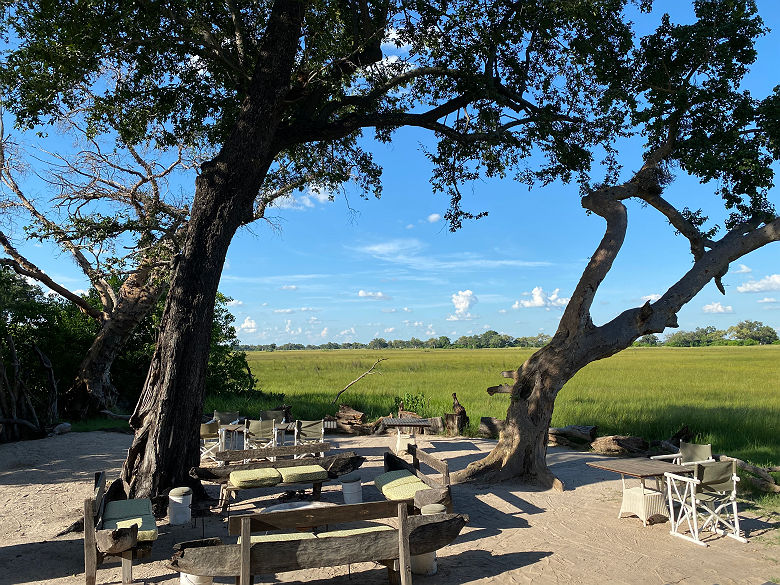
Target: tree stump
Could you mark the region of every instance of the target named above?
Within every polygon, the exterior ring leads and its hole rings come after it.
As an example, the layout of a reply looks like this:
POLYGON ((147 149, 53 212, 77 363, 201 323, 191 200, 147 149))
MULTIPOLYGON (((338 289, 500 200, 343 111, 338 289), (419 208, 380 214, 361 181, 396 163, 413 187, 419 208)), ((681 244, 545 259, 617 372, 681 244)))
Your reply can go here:
POLYGON ((447 412, 444 416, 446 430, 448 434, 455 435, 461 435, 468 422, 468 417, 464 415, 453 414, 447 412))
POLYGON ((481 417, 478 433, 481 437, 490 438, 498 438, 501 430, 504 424, 504 420, 493 417, 481 417))

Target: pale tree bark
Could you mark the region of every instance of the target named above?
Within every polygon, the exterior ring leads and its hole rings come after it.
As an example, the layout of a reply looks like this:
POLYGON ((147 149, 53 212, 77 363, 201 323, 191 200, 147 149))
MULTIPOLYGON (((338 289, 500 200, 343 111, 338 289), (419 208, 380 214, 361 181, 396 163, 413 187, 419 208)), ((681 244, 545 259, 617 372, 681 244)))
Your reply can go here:
POLYGON ((727 271, 730 263, 769 243, 780 241, 780 217, 767 223, 749 222, 733 229, 717 242, 707 239, 672 206, 661 198, 661 186, 656 178, 657 168, 669 151, 667 144, 647 158, 646 163, 631 181, 620 186, 603 188, 582 198, 582 206, 606 220, 606 232, 587 265, 563 314, 557 331, 550 343, 530 357, 516 372, 504 372, 515 380, 513 385, 487 389, 489 393, 507 392, 511 395, 506 420, 497 445, 489 455, 453 475, 454 481, 462 482, 474 479, 493 481, 513 479, 563 489, 563 485, 548 469, 546 463, 547 435, 557 394, 576 373, 591 362, 611 356, 626 348, 643 335, 662 332, 667 327, 677 327, 677 312, 711 281, 715 280, 721 289, 719 280, 727 271), (623 243, 627 227, 627 211, 622 201, 630 197, 639 198, 664 214, 671 224, 690 241, 695 260, 693 266, 655 302, 625 311, 606 324, 597 327, 591 320, 590 307, 601 283, 608 273, 623 243))
POLYGON ((233 129, 215 159, 203 165, 201 174, 196 181, 196 190, 184 246, 177 262, 160 328, 160 334, 146 383, 130 422, 136 433, 123 468, 122 477, 129 483, 132 497, 150 496, 164 506, 163 493, 168 487, 193 484, 187 472, 199 462, 198 432, 205 389, 205 378, 215 297, 228 247, 236 230, 253 219, 255 200, 274 157, 274 133, 279 125, 294 65, 303 19, 303 3, 281 0, 274 4, 247 97, 233 129))

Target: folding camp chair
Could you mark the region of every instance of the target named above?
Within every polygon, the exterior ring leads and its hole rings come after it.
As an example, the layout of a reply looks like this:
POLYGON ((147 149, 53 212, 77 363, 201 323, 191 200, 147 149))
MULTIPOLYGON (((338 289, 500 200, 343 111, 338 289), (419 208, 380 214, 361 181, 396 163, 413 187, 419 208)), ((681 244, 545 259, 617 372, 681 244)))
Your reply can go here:
POLYGON ((216 420, 211 422, 200 425, 200 447, 201 459, 209 458, 216 463, 215 455, 219 450, 220 443, 219 434, 219 424, 216 420))
POLYGON ((687 443, 681 440, 680 445, 680 449, 678 453, 654 456, 650 457, 651 459, 664 460, 671 460, 672 463, 680 465, 692 465, 696 463, 701 463, 709 461, 714 461, 712 454, 711 444, 705 444, 687 443))
POLYGON ((711 462, 696 464, 691 478, 669 472, 665 473, 667 483, 671 528, 670 533, 702 546, 709 546, 700 539, 700 532, 706 529, 735 539, 741 542, 748 542, 740 534, 736 500, 736 485, 739 479, 736 473, 736 461, 716 462, 711 462), (681 533, 679 529, 683 522, 687 524, 690 535, 681 533), (699 525, 700 518, 704 522, 699 525), (678 505, 678 511, 673 510, 678 505))
MULTIPOLYGON (((294 445, 303 445, 309 443, 319 443, 324 442, 324 419, 309 421, 300 420, 296 421, 294 436, 294 445)), ((302 458, 310 454, 298 454, 294 458, 302 458)), ((313 454, 311 455, 319 456, 323 456, 325 453, 313 454)))
POLYGON ((285 437, 286 425, 284 424, 285 414, 283 410, 263 410, 259 412, 258 420, 265 421, 273 420, 276 425, 276 441, 275 445, 285 445, 285 437))
POLYGON ((252 420, 248 419, 245 421, 244 436, 244 444, 246 449, 256 449, 276 446, 276 429, 274 420, 252 420))

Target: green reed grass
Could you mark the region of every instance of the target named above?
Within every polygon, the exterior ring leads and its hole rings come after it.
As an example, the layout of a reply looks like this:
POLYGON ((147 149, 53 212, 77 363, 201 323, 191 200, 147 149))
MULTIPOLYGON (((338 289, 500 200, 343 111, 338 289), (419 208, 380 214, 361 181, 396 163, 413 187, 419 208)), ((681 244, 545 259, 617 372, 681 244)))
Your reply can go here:
MULTIPOLYGON (((686 424, 701 442, 711 442, 715 452, 726 453, 760 465, 780 465, 780 346, 751 347, 665 348, 631 348, 608 359, 592 363, 576 375, 558 394, 552 426, 575 424, 599 426, 599 435, 626 434, 641 436, 649 440, 667 438, 686 424)), ((485 388, 504 382, 499 372, 516 368, 534 351, 527 349, 486 349, 482 350, 362 350, 250 352, 247 357, 263 393, 283 393, 296 418, 310 419, 336 413, 337 406, 330 403, 338 391, 371 367, 378 357, 387 358, 375 369, 379 372, 365 377, 341 395, 340 401, 366 413, 370 419, 393 412, 396 396, 423 393, 429 401, 421 416, 439 416, 452 410, 452 395, 454 391, 472 419, 468 432, 475 433, 481 416, 505 417, 509 395, 487 396, 485 388)), ((247 417, 255 411, 277 406, 279 398, 247 397, 207 398, 206 410, 238 410, 247 417)))

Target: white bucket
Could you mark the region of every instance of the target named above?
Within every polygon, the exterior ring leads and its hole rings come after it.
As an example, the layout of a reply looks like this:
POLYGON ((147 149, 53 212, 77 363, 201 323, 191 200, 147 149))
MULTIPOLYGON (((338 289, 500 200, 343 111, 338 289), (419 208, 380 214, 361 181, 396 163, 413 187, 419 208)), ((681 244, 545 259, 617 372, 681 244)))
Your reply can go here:
POLYGON ((358 476, 344 476, 341 481, 344 503, 347 504, 353 504, 362 503, 362 487, 361 478, 358 476))
POLYGON ((213 577, 207 576, 201 576, 184 573, 180 573, 180 585, 211 585, 213 582, 213 577))
POLYGON ((168 508, 169 524, 174 525, 188 524, 191 520, 191 511, 192 489, 186 488, 175 488, 169 492, 169 503, 168 508))
MULTIPOLYGON (((430 552, 411 556, 410 561, 411 573, 419 575, 434 575, 437 571, 436 553, 434 551, 430 552)), ((424 506, 421 510, 421 515, 427 515, 441 513, 447 510, 443 505, 433 504, 424 506)))

